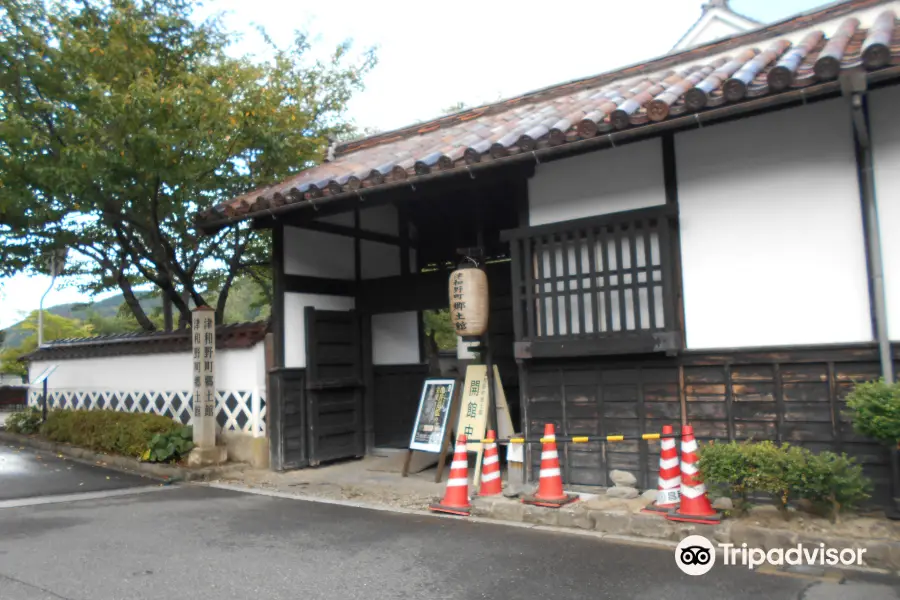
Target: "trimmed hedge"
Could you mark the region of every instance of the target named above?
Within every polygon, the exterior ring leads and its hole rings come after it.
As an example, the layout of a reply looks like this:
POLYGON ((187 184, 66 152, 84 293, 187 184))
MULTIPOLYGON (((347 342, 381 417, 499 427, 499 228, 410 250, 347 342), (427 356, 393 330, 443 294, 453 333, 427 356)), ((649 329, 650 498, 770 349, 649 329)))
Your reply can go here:
POLYGON ((133 457, 139 457, 150 445, 151 440, 158 434, 166 434, 181 430, 183 426, 170 418, 154 414, 121 412, 108 410, 56 410, 48 414, 47 420, 40 432, 47 438, 53 441, 67 443, 96 451, 133 457))
POLYGON ((784 443, 779 445, 769 441, 749 442, 711 443, 700 446, 699 469, 705 482, 712 487, 722 490, 735 501, 735 509, 740 513, 748 509, 750 497, 757 494, 768 494, 788 519, 788 504, 801 499, 807 500, 835 521, 841 511, 854 508, 870 496, 871 483, 863 474, 861 466, 844 454, 829 452, 814 453, 805 448, 784 443))

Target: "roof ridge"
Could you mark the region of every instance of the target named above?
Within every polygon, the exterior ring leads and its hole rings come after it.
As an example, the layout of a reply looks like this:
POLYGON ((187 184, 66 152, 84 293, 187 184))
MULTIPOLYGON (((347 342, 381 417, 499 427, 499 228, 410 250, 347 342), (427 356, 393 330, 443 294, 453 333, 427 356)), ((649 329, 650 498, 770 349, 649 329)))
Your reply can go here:
POLYGON ((655 73, 688 60, 700 60, 748 44, 764 41, 770 37, 795 31, 798 21, 808 26, 839 17, 857 10, 888 3, 893 0, 838 0, 755 29, 674 53, 669 53, 644 61, 623 66, 613 70, 544 87, 496 102, 475 107, 355 140, 348 141, 335 147, 334 152, 336 158, 345 157, 355 152, 448 127, 488 115, 504 112, 513 108, 546 100, 572 92, 572 88, 587 89, 601 86, 623 78, 655 73))

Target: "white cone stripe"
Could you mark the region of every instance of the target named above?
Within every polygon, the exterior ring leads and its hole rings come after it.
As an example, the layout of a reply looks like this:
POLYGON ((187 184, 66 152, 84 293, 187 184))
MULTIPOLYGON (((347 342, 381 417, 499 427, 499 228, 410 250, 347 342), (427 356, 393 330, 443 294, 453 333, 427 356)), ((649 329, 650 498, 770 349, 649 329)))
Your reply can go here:
POLYGON ((455 453, 467 453, 467 449, 466 445, 458 444, 455 447, 455 453))
POLYGON ((706 493, 706 489, 704 484, 700 484, 696 486, 682 486, 681 492, 682 496, 691 499, 695 499, 702 496, 706 493))
POLYGON ((554 441, 555 443, 555 434, 553 435, 547 435, 543 436, 543 439, 549 441, 554 441))
POLYGON ((452 461, 451 466, 450 464, 450 469, 465 469, 468 467, 468 463, 469 462, 460 460, 461 461, 452 461))
POLYGON ((683 442, 682 447, 682 453, 695 452, 698 450, 698 446, 696 440, 691 440, 683 442))
POLYGON ((658 478, 658 487, 664 489, 669 489, 674 488, 680 486, 681 482, 681 477, 668 479, 658 478))
POLYGON ((660 459, 660 469, 669 469, 677 467, 679 464, 679 458, 673 458, 669 459, 660 459))
POLYGON ((681 470, 683 474, 692 475, 697 474, 699 471, 697 467, 694 463, 682 463, 681 470))
POLYGON ((451 487, 468 486, 468 478, 452 478, 448 480, 447 486, 451 487))
POLYGON ((662 439, 661 442, 661 450, 670 450, 676 448, 676 443, 674 439, 662 439))
POLYGON ((483 474, 482 478, 482 482, 492 481, 493 480, 498 479, 501 475, 499 471, 496 472, 488 473, 483 474))
POLYGON ((679 490, 660 490, 657 495, 657 504, 666 504, 678 502, 680 498, 679 490))
POLYGON ((499 462, 499 457, 495 455, 496 456, 490 456, 483 459, 483 465, 488 465, 495 464, 499 462))
POLYGON ((554 459, 558 458, 558 451, 554 450, 555 451, 546 451, 542 452, 541 457, 542 460, 554 459))
POLYGON ((546 469, 540 469, 540 478, 559 476, 562 474, 559 468, 550 468, 546 469))

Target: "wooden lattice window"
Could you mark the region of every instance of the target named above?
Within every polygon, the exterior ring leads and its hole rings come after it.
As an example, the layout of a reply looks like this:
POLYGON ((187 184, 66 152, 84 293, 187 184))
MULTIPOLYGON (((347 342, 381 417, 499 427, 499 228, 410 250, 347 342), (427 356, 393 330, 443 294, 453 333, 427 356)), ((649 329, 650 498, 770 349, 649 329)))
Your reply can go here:
POLYGON ((511 245, 516 338, 520 356, 527 357, 538 354, 561 355, 669 350, 678 344, 675 310, 670 226, 674 217, 670 207, 662 206, 504 232, 511 245))

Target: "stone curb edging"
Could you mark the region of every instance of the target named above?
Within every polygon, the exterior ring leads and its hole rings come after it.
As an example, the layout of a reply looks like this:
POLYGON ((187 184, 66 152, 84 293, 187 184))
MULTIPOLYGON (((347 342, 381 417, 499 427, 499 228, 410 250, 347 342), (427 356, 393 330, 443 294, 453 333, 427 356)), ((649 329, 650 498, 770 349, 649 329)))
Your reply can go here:
POLYGON ((505 498, 487 498, 475 497, 473 501, 472 515, 485 518, 555 527, 572 528, 615 535, 621 535, 676 543, 690 535, 701 535, 714 542, 734 544, 738 548, 745 542, 747 546, 767 550, 794 547, 799 543, 814 549, 824 542, 825 547, 867 549, 864 555, 865 567, 890 571, 900 571, 900 540, 845 538, 755 526, 733 520, 726 520, 716 525, 669 521, 660 516, 626 510, 599 510, 577 503, 556 509, 524 504, 517 500, 505 498))
POLYGON ((175 465, 147 463, 129 457, 105 454, 70 445, 41 439, 36 437, 10 433, 0 429, 0 443, 27 447, 55 454, 60 454, 77 461, 93 465, 100 463, 105 467, 128 473, 134 473, 169 482, 208 481, 243 470, 247 465, 242 464, 231 464, 193 469, 175 465))

